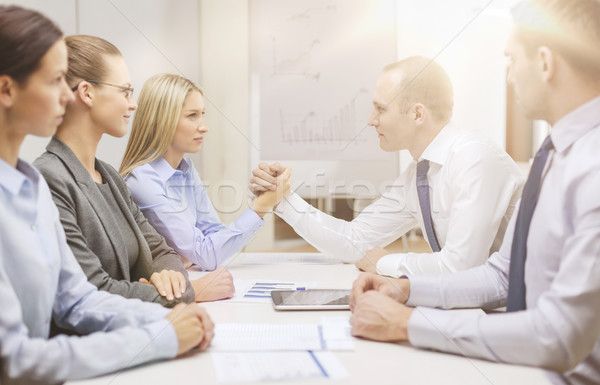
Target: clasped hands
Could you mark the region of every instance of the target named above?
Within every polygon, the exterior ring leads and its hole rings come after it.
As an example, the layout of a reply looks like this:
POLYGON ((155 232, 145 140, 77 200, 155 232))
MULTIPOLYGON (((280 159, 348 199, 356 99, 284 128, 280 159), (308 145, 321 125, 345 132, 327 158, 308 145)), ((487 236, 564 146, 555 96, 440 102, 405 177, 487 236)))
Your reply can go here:
MULTIPOLYGON (((165 317, 171 324, 177 336, 178 346, 177 357, 195 348, 206 349, 214 337, 214 324, 205 309, 193 304, 188 305, 180 303, 165 317)), ((149 281, 143 277, 138 281, 145 284, 153 284, 161 296, 166 297, 169 301, 181 297, 186 288, 186 281, 184 275, 180 272, 169 270, 163 270, 152 274, 149 281)), ((204 296, 229 297, 233 295, 233 283, 230 273, 222 267, 204 277, 211 275, 221 278, 224 284, 212 285, 210 292, 194 287, 197 301, 199 293, 204 296)), ((197 285, 196 281, 191 282, 193 286, 197 285)), ((208 284, 213 282, 204 282, 208 284)))
MULTIPOLYGON (((214 325, 206 310, 195 304, 181 304, 176 306, 166 317, 172 325, 178 339, 178 350, 177 355, 179 356, 195 348, 205 350, 210 344, 214 336, 214 325)), ((223 299, 232 297, 234 293, 233 277, 226 268, 221 267, 199 279, 190 281, 195 293, 196 302, 223 299)), ((185 279, 182 273, 168 270, 164 270, 158 273, 153 273, 149 281, 142 278, 140 282, 155 285, 160 295, 170 300, 174 298, 180 298, 186 287, 185 279)))
POLYGON ((266 213, 270 211, 282 201, 286 197, 291 193, 291 169, 288 167, 284 167, 277 163, 270 165, 262 161, 258 167, 252 171, 252 175, 249 184, 250 191, 257 197, 252 206, 253 210, 261 217, 266 213))
POLYGON ((408 299, 410 292, 409 280, 404 278, 391 278, 369 273, 362 273, 353 285, 350 298, 350 306, 352 313, 350 321, 352 335, 378 341, 402 341, 408 339, 407 327, 409 319, 414 309, 404 305, 408 299))

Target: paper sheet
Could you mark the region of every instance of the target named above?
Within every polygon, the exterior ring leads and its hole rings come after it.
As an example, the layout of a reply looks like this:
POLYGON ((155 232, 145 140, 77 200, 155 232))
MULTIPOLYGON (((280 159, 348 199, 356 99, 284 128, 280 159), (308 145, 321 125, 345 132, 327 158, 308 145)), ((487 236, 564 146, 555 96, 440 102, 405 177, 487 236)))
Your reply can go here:
POLYGON ((349 377, 348 373, 336 357, 330 352, 319 352, 306 351, 302 352, 280 352, 276 353, 266 352, 251 352, 243 353, 221 352, 211 354, 218 382, 237 382, 281 381, 286 380, 303 380, 329 378, 338 379, 349 377))
POLYGON ((229 299, 221 302, 247 302, 272 303, 270 291, 275 290, 290 290, 310 288, 316 286, 316 283, 307 281, 297 282, 282 280, 278 281, 274 280, 234 280, 235 293, 233 297, 229 299))
POLYGON ((215 336, 211 344, 210 351, 263 351, 324 350, 354 350, 353 338, 350 334, 350 327, 348 323, 348 317, 323 317, 323 325, 313 324, 279 324, 223 323, 215 325, 215 336))
POLYGON ((349 316, 342 316, 340 317, 322 317, 322 330, 323 338, 326 342, 327 350, 354 350, 354 339, 351 334, 351 327, 349 323, 349 316))
POLYGON ((243 256, 242 264, 252 265, 275 264, 306 264, 325 265, 342 264, 343 262, 339 259, 321 254, 322 253, 248 253, 243 256))
POLYGON ((223 323, 215 325, 215 335, 210 347, 210 351, 260 351, 325 350, 326 346, 320 329, 320 325, 314 324, 259 324, 223 323))

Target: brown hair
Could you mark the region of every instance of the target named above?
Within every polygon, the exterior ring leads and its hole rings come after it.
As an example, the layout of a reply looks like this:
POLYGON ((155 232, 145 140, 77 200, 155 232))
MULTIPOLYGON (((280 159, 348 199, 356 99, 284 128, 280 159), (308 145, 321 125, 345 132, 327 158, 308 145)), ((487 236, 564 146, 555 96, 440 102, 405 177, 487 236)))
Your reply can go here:
POLYGON ((596 78, 600 77, 600 1, 596 0, 525 0, 518 4, 511 10, 515 23, 515 31, 517 38, 525 47, 527 53, 532 56, 540 46, 546 46, 564 58, 569 65, 596 78))
POLYGON ((383 71, 388 72, 393 71, 401 74, 401 80, 397 92, 396 101, 400 103, 402 109, 407 111, 416 103, 421 103, 426 106, 434 118, 440 122, 447 123, 451 118, 454 104, 453 97, 453 87, 449 77, 442 67, 432 60, 424 57, 414 56, 391 64, 385 67, 383 71))
POLYGON ((0 75, 7 75, 20 83, 25 82, 30 75, 37 70, 44 55, 63 35, 59 27, 53 22, 39 12, 17 6, 0 6, 0 75))
POLYGON ((107 75, 107 68, 104 56, 108 55, 117 56, 122 56, 120 51, 111 43, 99 37, 84 35, 73 35, 65 38, 68 51, 68 70, 66 76, 66 80, 70 87, 74 87, 79 82, 83 80, 92 81, 104 81, 107 75))

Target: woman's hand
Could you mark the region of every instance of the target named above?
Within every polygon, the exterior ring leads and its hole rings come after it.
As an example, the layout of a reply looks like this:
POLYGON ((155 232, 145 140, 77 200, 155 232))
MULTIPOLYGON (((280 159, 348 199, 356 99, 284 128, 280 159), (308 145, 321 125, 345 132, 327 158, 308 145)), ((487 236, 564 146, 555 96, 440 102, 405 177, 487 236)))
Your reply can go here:
POLYGON ((178 304, 166 317, 171 323, 177 336, 178 342, 178 350, 177 355, 179 356, 194 348, 198 347, 204 351, 209 345, 214 336, 214 325, 207 312, 202 308, 194 304, 178 304))
POLYGON ((260 162, 257 168, 253 169, 249 184, 249 188, 253 195, 258 196, 266 191, 275 191, 279 183, 277 177, 283 173, 285 169, 277 162, 270 165, 265 162, 260 162))
POLYGON ((195 292, 195 298, 196 302, 215 301, 217 300, 231 298, 235 292, 232 275, 226 268, 221 267, 199 279, 191 281, 192 286, 195 292))
POLYGON ((179 299, 185 291, 186 287, 186 281, 184 275, 180 272, 169 270, 163 270, 160 272, 156 272, 152 274, 149 281, 144 278, 140 278, 139 282, 146 284, 151 284, 155 286, 159 294, 168 300, 179 299))
POLYGON ((268 190, 262 193, 257 197, 252 206, 252 209, 262 218, 265 213, 272 211, 275 206, 291 193, 291 168, 285 167, 283 173, 276 177, 277 183, 275 190, 268 190))

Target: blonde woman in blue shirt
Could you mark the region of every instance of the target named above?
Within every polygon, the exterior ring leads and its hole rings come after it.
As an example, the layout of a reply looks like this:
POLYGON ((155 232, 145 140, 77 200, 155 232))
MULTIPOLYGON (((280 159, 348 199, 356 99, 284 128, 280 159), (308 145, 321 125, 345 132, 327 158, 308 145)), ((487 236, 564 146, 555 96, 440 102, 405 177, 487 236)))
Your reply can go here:
POLYGON ((135 201, 151 224, 165 237, 167 243, 190 262, 205 270, 215 270, 224 261, 246 244, 263 225, 263 215, 274 207, 290 190, 289 169, 279 177, 285 183, 280 183, 277 190, 261 195, 249 209, 228 226, 221 222, 210 200, 199 176, 190 159, 185 157, 186 153, 199 152, 208 128, 203 117, 205 109, 202 89, 189 80, 175 74, 158 74, 147 80, 141 91, 130 137, 120 171, 124 177, 135 201))
POLYGON ((67 69, 67 49, 60 30, 54 23, 39 13, 16 6, 0 6, 0 122, 0 384, 60 383, 108 373, 155 360, 175 357, 197 347, 206 348, 213 336, 213 325, 207 313, 197 305, 180 305, 173 311, 158 305, 100 291, 89 282, 68 245, 49 187, 36 169, 18 157, 20 148, 27 135, 49 137, 55 132, 65 113, 65 107, 75 99, 65 80, 67 69), (60 326, 81 334, 89 334, 84 337, 61 335, 50 337, 51 318, 60 326))

